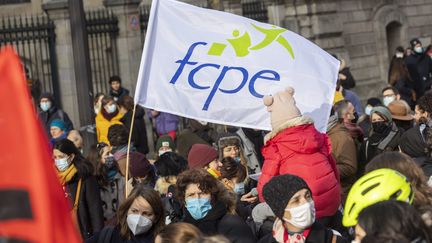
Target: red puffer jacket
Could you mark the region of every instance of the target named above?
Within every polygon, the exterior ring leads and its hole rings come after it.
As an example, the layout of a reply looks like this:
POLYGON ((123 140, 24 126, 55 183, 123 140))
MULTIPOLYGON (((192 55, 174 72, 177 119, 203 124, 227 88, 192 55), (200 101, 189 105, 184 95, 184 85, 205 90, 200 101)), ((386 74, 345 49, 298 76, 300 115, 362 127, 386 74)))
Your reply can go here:
POLYGON ((263 148, 262 153, 265 159, 258 185, 259 198, 263 202, 262 191, 263 186, 274 176, 285 174, 293 174, 303 178, 311 189, 316 209, 316 217, 321 218, 327 216, 331 216, 335 214, 340 204, 340 189, 339 176, 334 158, 331 154, 331 146, 327 135, 318 132, 312 123, 313 121, 304 117, 296 122, 304 125, 285 124, 282 128, 267 135, 269 139, 263 148))

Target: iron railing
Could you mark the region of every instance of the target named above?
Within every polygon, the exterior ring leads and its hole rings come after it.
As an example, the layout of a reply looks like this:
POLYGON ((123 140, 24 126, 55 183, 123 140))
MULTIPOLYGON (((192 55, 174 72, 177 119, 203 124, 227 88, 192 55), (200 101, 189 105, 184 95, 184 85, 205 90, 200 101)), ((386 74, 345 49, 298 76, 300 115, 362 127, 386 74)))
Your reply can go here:
POLYGON ((42 92, 49 92, 53 94, 59 107, 61 107, 61 103, 59 90, 56 52, 55 45, 55 27, 53 22, 47 16, 16 16, 14 17, 2 18, 0 21, 0 46, 12 45, 20 57, 22 61, 26 74, 27 81, 31 90, 32 96, 37 102, 42 92))
POLYGON ((241 1, 242 6, 243 16, 249 18, 262 22, 268 22, 268 15, 267 6, 265 2, 264 1, 256 0, 242 0, 242 3, 241 1))
POLYGON ((109 83, 108 83, 110 76, 117 75, 119 74, 118 59, 116 40, 119 30, 117 17, 107 10, 94 10, 86 12, 86 24, 88 36, 89 49, 91 68, 93 87, 93 91, 96 93, 102 93, 107 94, 109 90, 109 83))

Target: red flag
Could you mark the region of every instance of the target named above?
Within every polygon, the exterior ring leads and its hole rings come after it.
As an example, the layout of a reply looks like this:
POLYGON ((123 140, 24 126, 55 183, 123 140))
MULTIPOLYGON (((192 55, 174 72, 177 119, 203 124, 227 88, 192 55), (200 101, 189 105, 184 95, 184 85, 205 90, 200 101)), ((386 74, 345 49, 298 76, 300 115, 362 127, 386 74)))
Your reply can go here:
POLYGON ((38 120, 32 105, 20 59, 15 53, 12 47, 7 47, 0 50, 0 239, 14 239, 32 242, 82 242, 77 230, 73 224, 69 206, 56 174, 49 149, 47 139, 38 120))

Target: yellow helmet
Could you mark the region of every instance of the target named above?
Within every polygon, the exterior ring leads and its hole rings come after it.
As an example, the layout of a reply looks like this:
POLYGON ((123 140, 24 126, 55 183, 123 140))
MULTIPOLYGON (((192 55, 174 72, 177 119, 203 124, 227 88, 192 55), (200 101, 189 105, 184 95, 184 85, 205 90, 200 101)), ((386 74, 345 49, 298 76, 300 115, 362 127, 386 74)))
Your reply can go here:
POLYGON ((384 168, 382 169, 374 170, 363 176, 355 182, 349 192, 345 205, 343 219, 343 225, 347 227, 354 226, 356 225, 358 216, 363 209, 378 202, 388 200, 395 200, 407 202, 411 204, 414 197, 414 193, 409 182, 407 181, 406 177, 397 171, 390 169, 384 168))

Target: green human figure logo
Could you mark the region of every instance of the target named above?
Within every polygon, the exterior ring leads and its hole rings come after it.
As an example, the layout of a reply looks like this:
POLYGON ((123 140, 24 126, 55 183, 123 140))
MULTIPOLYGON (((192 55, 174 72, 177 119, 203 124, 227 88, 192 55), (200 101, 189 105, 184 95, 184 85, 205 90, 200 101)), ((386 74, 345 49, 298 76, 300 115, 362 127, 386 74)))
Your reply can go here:
MULTIPOLYGON (((275 41, 284 47, 288 52, 294 60, 294 53, 291 45, 281 34, 288 30, 281 28, 277 28, 276 26, 272 26, 269 30, 252 24, 254 28, 265 35, 264 39, 259 43, 251 47, 251 39, 249 33, 247 32, 241 36, 239 30, 234 30, 233 33, 234 38, 228 39, 227 40, 234 50, 237 57, 243 57, 249 55, 250 51, 254 51, 262 49, 266 47, 275 41)), ((228 44, 214 42, 211 46, 208 52, 208 55, 221 56, 227 45, 228 44)))

